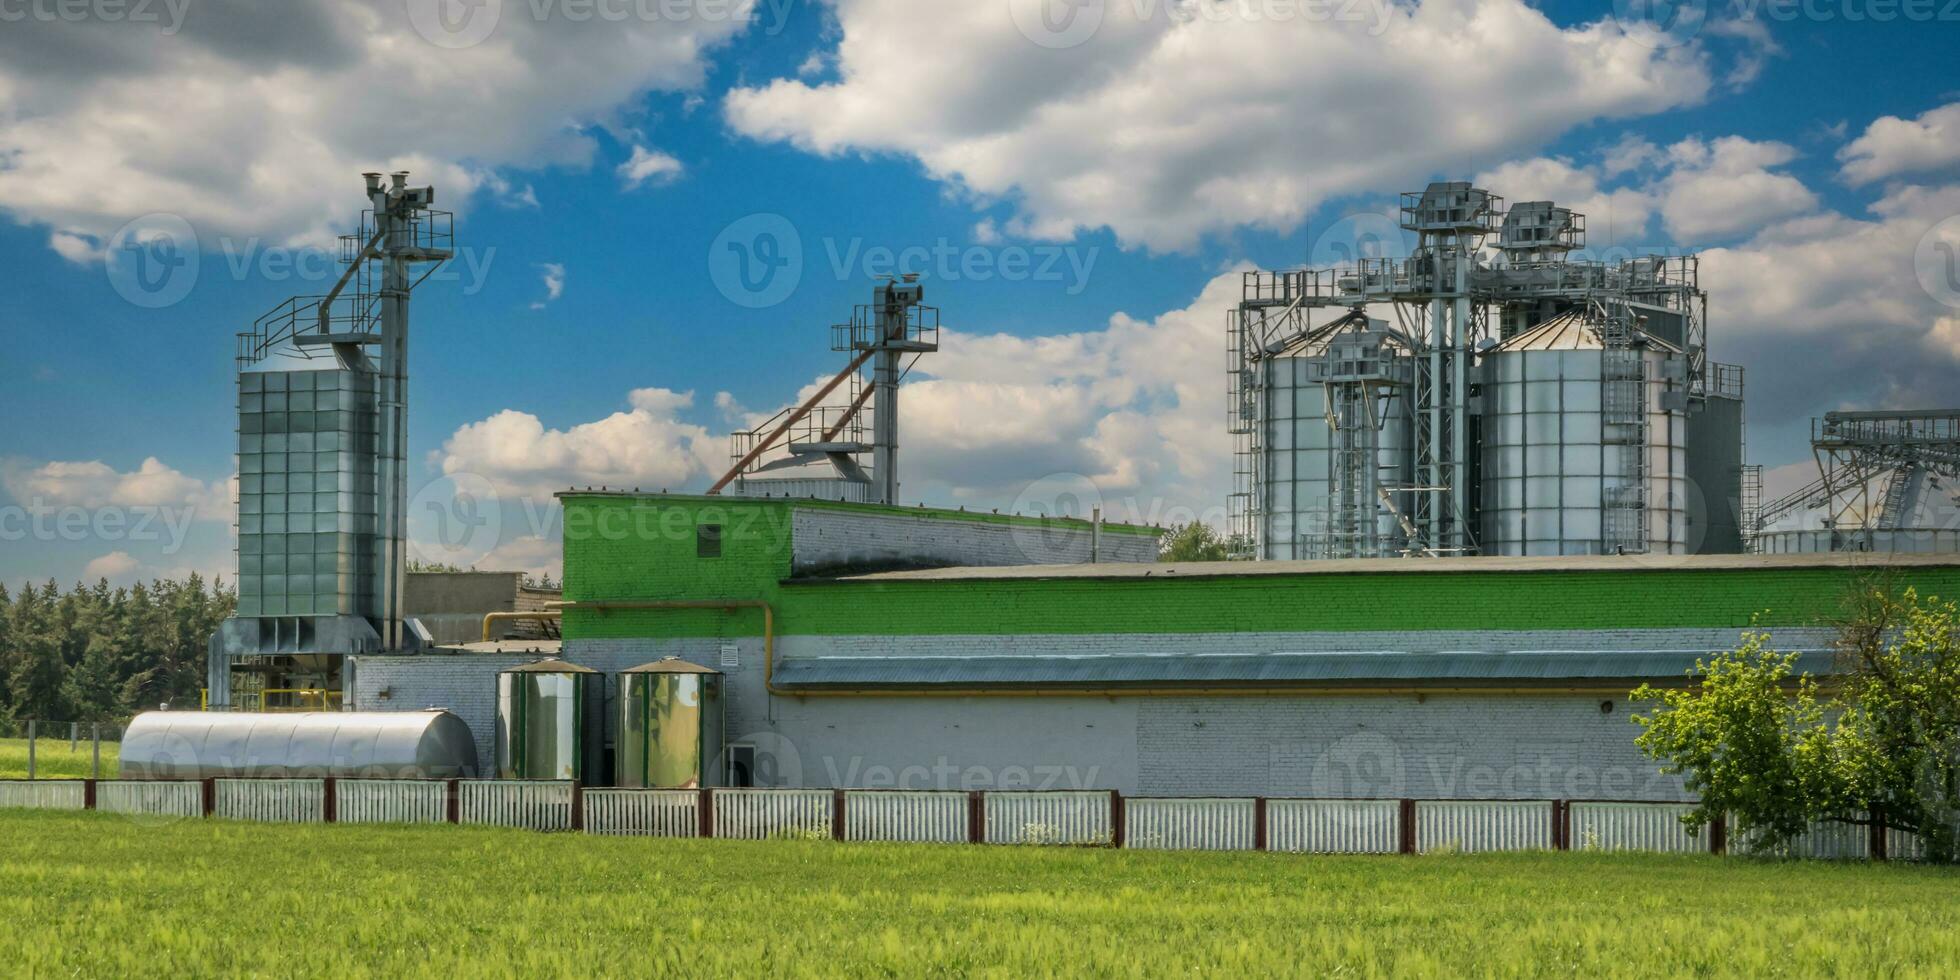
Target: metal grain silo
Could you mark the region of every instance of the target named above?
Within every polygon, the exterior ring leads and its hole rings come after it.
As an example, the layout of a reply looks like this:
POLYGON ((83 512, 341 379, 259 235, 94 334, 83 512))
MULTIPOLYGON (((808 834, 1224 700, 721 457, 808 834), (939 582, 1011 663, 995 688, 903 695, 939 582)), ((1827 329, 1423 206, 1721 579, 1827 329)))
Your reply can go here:
POLYGON ((1635 331, 1621 344, 1607 344, 1596 321, 1576 311, 1557 316, 1488 350, 1483 357, 1482 552, 1506 556, 1632 553, 1681 554, 1687 551, 1683 361, 1678 349, 1635 331))
POLYGON ((715 670, 671 657, 622 671, 618 677, 618 721, 616 785, 628 787, 665 788, 697 788, 708 784, 712 765, 720 755, 723 738, 723 675, 715 670))
POLYGON ((1399 516, 1408 515, 1413 474, 1413 419, 1409 394, 1414 369, 1406 341, 1382 322, 1356 312, 1265 352, 1259 365, 1262 398, 1260 452, 1257 470, 1261 556, 1272 560, 1399 555, 1407 545, 1399 516))
POLYGON ((543 659, 499 672, 495 741, 497 776, 504 779, 560 779, 604 783, 604 676, 590 668, 555 659, 543 659))
POLYGON ((217 777, 316 777, 441 779, 477 776, 476 743, 467 725, 456 715, 440 710, 398 712, 247 713, 154 711, 137 714, 126 727, 120 753, 121 779, 191 779, 217 777))

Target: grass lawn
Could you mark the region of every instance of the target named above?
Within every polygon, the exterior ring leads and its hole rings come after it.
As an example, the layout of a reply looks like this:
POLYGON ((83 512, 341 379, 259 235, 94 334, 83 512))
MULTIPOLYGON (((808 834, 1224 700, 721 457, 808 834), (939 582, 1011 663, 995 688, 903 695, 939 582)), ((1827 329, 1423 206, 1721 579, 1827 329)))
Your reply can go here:
POLYGON ((1897 976, 1950 974, 1960 960, 1960 873, 1943 868, 1584 853, 1366 858, 953 846, 626 839, 450 827, 293 827, 196 820, 147 825, 108 814, 0 811, 0 942, 8 975, 409 974, 454 977, 515 974, 818 975, 1483 975, 1487 974, 1897 976))
MULTIPOLYGON (((66 778, 87 778, 91 776, 92 748, 85 729, 82 738, 77 741, 75 750, 71 754, 64 725, 59 739, 43 735, 36 739, 36 777, 45 779, 66 778)), ((0 739, 0 779, 27 779, 28 741, 23 739, 0 739)), ((101 764, 102 778, 114 779, 117 774, 119 743, 104 741, 101 748, 101 764)))

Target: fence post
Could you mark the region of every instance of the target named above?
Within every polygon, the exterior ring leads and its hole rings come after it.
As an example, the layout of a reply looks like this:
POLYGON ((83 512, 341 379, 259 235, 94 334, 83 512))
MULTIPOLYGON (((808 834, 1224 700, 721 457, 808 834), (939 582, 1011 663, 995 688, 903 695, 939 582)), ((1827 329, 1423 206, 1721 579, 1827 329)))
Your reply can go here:
POLYGON ((1710 843, 1711 853, 1718 855, 1726 854, 1727 848, 1727 814, 1720 814, 1710 824, 1710 843))
POLYGON ((839 788, 833 791, 832 838, 837 841, 844 841, 846 837, 846 819, 845 815, 846 799, 846 790, 839 788))
POLYGON ((323 803, 322 814, 323 822, 331 824, 337 822, 337 782, 335 777, 328 776, 323 778, 323 803))
POLYGON ((92 757, 91 778, 100 780, 100 723, 92 723, 92 757))
POLYGON ((1554 850, 1565 851, 1570 849, 1568 816, 1569 817, 1568 801, 1562 800, 1553 800, 1551 810, 1551 837, 1554 850))
POLYGON ((583 832, 585 828, 584 811, 584 788, 582 782, 574 780, 572 786, 570 829, 574 832, 583 832))
POLYGON ((1406 798, 1399 801, 1399 852, 1403 854, 1415 854, 1417 849, 1416 817, 1417 809, 1415 800, 1406 798))
POLYGON ((1253 801, 1253 849, 1257 851, 1265 851, 1269 849, 1267 821, 1267 798, 1263 796, 1256 796, 1253 801))
POLYGON ((1870 859, 1878 861, 1888 861, 1887 825, 1882 813, 1870 813, 1871 820, 1868 826, 1869 836, 1868 850, 1870 859))
POLYGON ((1111 812, 1112 846, 1119 849, 1125 847, 1126 833, 1126 810, 1122 796, 1119 791, 1112 789, 1109 794, 1111 812))
POLYGON ((986 838, 984 793, 980 791, 969 791, 968 802, 968 842, 972 844, 983 844, 986 838))
POLYGON ((93 778, 84 780, 84 810, 95 810, 97 803, 97 780, 93 778))
POLYGON ((460 824, 460 779, 447 779, 446 821, 452 824, 460 824))
POLYGON ((701 787, 698 791, 699 796, 698 805, 698 816, 699 820, 698 835, 702 838, 711 838, 715 836, 714 806, 713 791, 710 787, 701 787))
POLYGON ((202 803, 203 815, 208 818, 215 814, 216 800, 216 779, 212 777, 207 777, 202 780, 202 803))

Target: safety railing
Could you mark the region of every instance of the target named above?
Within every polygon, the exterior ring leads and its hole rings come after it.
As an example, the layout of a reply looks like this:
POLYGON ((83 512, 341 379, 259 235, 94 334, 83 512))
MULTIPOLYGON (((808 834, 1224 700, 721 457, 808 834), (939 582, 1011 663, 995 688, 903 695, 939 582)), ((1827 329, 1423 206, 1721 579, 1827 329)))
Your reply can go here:
MULTIPOLYGON (((571 781, 218 778, 198 780, 0 780, 0 809, 87 810, 164 820, 202 817, 267 822, 388 824, 445 823, 637 836, 1087 846, 1172 850, 1219 850, 1359 854, 1573 850, 1721 854, 1730 850, 1726 820, 1690 835, 1682 822, 1690 803, 1629 801, 1126 797, 1111 791, 974 791, 773 789, 589 789, 571 781)), ((1925 845, 1907 830, 1850 817, 1820 822, 1775 855, 1809 859, 1922 860, 1925 845)))

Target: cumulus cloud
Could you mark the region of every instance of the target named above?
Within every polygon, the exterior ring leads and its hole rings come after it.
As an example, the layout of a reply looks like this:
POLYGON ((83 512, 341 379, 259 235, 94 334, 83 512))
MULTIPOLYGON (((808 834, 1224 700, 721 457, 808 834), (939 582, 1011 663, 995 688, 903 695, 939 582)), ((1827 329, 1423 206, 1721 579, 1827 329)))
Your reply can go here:
POLYGON ((1594 246, 1623 242, 1636 245, 1644 244, 1656 200, 1652 193, 1632 186, 1608 190, 1601 188, 1599 170, 1612 170, 1611 162, 1592 168, 1575 165, 1571 160, 1560 158, 1537 158, 1505 163, 1477 175, 1473 183, 1503 195, 1509 204, 1533 200, 1550 200, 1586 215, 1587 244, 1594 246))
POLYGON ((182 509, 198 520, 231 520, 231 481, 204 482, 179 471, 150 456, 133 471, 119 471, 101 460, 35 462, 17 459, 0 461, 0 485, 17 504, 92 509, 113 507, 182 509))
POLYGON ((116 550, 90 560, 84 567, 82 575, 84 581, 91 582, 106 579, 115 585, 130 580, 140 566, 139 560, 124 551, 116 550))
POLYGON ((1726 240, 1755 231, 1774 221, 1810 212, 1817 207, 1817 197, 1795 177, 1771 171, 1796 159, 1796 150, 1783 143, 1754 141, 1732 136, 1709 141, 1687 139, 1668 148, 1668 157, 1674 169, 1660 189, 1660 212, 1670 234, 1682 242, 1726 240))
POLYGON ((1911 120, 1888 115, 1874 121, 1861 136, 1841 149, 1838 154, 1844 177, 1856 186, 1903 175, 1934 171, 1960 164, 1960 102, 1952 102, 1926 112, 1911 120))
POLYGON ((562 429, 546 427, 536 415, 510 408, 457 429, 434 455, 444 476, 471 474, 486 480, 504 497, 542 501, 572 485, 605 485, 613 487, 679 488, 699 481, 718 465, 726 465, 726 444, 703 427, 680 420, 679 414, 693 405, 693 393, 645 387, 628 393, 628 410, 562 429))
POLYGON ((622 182, 629 190, 645 186, 658 186, 674 182, 683 174, 684 167, 678 159, 663 152, 635 145, 630 158, 619 166, 616 171, 622 182))
MULTIPOLYGON (((520 206, 536 196, 496 173, 505 166, 587 165, 595 148, 587 129, 621 125, 637 97, 651 90, 692 90, 704 76, 703 52, 742 31, 753 8, 748 0, 731 2, 728 16, 674 20, 535 17, 524 4, 503 4, 493 31, 472 46, 437 46, 470 39, 415 20, 438 4, 395 0, 306 0, 268 5, 239 0, 198 3, 172 34, 149 22, 9 23, 0 40, 0 210, 50 230, 52 246, 70 258, 84 257, 130 219, 160 210, 186 218, 201 236, 259 236, 278 242, 328 244, 351 216, 362 170, 408 169, 439 186, 439 204, 452 206, 482 189, 520 206)), ((472 19, 496 6, 479 5, 472 19)))
POLYGON ((1041 0, 949 5, 900 0, 837 0, 836 81, 783 78, 729 92, 725 116, 736 131, 829 155, 858 151, 904 153, 981 201, 1011 199, 1019 210, 1007 231, 1060 239, 1084 229, 1109 227, 1124 244, 1179 250, 1204 235, 1248 225, 1287 230, 1329 197, 1419 185, 1434 175, 1484 167, 1588 120, 1646 114, 1699 101, 1712 86, 1705 56, 1697 46, 1655 48, 1627 36, 1609 20, 1563 29, 1520 0, 1430 0, 1413 4, 1354 5, 1346 15, 1265 20, 1233 16, 1231 4, 1094 4, 1101 19, 1077 47, 1054 48, 1074 38, 1043 35, 1041 0))

